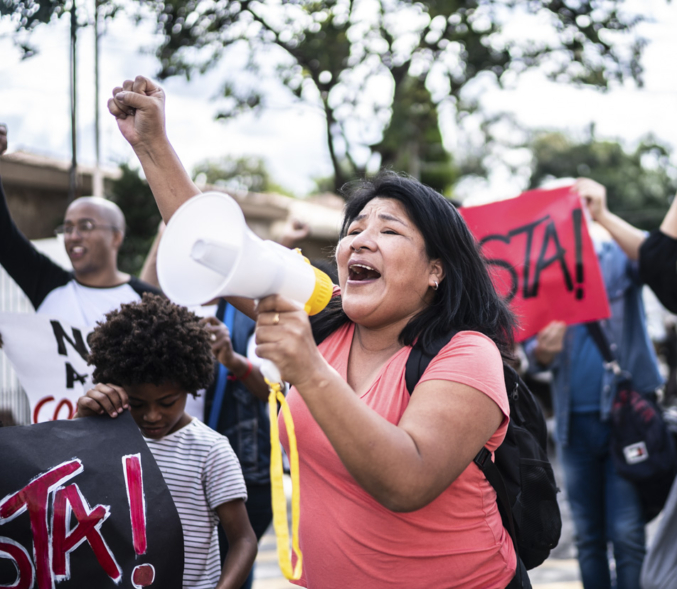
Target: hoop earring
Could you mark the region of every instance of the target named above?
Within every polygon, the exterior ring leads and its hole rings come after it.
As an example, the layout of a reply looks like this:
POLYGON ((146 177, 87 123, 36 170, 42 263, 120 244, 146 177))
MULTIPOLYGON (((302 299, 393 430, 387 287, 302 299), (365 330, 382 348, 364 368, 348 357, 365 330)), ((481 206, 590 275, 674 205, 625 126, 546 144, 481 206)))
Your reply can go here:
POLYGON ((439 287, 439 283, 437 281, 433 281, 434 283, 433 290, 437 291, 439 287))

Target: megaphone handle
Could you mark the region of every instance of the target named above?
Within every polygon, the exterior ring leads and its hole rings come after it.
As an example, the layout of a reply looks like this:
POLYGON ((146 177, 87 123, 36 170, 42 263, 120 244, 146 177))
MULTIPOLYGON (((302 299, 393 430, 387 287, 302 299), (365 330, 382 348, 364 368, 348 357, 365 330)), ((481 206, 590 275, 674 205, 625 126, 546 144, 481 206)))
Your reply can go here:
POLYGON ((260 369, 262 374, 266 380, 272 383, 282 383, 281 375, 277 367, 271 360, 263 359, 260 365, 260 369))

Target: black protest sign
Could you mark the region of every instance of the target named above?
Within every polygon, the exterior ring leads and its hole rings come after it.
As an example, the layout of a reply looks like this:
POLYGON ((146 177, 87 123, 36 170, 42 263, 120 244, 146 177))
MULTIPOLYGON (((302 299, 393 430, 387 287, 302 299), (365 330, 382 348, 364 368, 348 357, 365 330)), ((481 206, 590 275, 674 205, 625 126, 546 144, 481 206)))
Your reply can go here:
POLYGON ((155 587, 163 589, 181 589, 183 576, 183 538, 180 520, 168 489, 157 465, 129 411, 114 419, 107 416, 54 421, 28 426, 0 428, 0 586, 18 589, 86 589, 155 587))

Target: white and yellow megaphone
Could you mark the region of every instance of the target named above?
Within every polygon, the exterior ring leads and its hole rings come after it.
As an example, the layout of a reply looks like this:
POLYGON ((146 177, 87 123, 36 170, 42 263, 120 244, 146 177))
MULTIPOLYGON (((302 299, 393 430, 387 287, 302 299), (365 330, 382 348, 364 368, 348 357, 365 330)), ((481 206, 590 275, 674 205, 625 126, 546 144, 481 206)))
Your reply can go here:
POLYGON ((182 305, 200 305, 219 297, 235 296, 257 299, 272 294, 280 294, 304 304, 308 314, 315 314, 325 307, 332 295, 332 284, 327 275, 308 264, 304 257, 272 241, 264 241, 249 230, 239 205, 228 195, 216 192, 208 192, 191 198, 174 213, 167 226, 158 251, 157 271, 161 287, 170 299, 182 305))
MULTIPOLYGON (((160 284, 166 295, 175 302, 188 306, 204 304, 216 298, 233 296, 257 299, 273 294, 279 294, 303 304, 307 313, 312 315, 323 310, 332 296, 333 286, 328 276, 310 265, 303 256, 272 241, 264 241, 249 230, 239 206, 228 194, 209 192, 191 198, 176 211, 167 225, 158 250, 157 271, 160 284)), ((288 579, 299 579, 302 571, 302 555, 299 547, 298 536, 300 498, 299 493, 298 455, 292 417, 281 390, 279 370, 272 362, 264 359, 260 368, 270 387, 269 406, 271 425, 271 479, 273 506, 273 520, 278 542, 278 553, 281 569, 288 579), (289 546, 285 498, 282 480, 282 465, 277 424, 277 404, 279 400, 289 439, 292 483, 292 547, 298 558, 293 568, 288 554, 289 546)))
MULTIPOLYGON (((228 195, 216 192, 208 192, 192 198, 183 204, 174 214, 167 225, 158 250, 157 271, 160 284, 166 295, 173 301, 186 306, 200 305, 219 297, 231 296, 258 299, 273 294, 279 294, 303 304, 309 315, 316 314, 326 306, 332 295, 332 283, 327 275, 309 264, 307 258, 272 241, 264 241, 249 230, 239 205, 228 195)), ((261 371, 272 381, 279 382, 280 378, 276 368, 265 363, 261 371)))

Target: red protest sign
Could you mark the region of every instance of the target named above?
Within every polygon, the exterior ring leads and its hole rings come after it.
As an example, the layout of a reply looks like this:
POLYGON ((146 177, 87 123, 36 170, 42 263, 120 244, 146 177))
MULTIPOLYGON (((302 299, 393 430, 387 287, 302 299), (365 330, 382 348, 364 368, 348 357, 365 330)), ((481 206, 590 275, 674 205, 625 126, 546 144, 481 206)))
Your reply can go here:
POLYGON ((478 241, 489 264, 493 282, 499 293, 507 299, 518 320, 517 341, 521 341, 535 334, 553 320, 561 320, 573 324, 609 317, 610 311, 601 272, 577 194, 566 187, 552 190, 535 190, 526 192, 515 198, 482 206, 462 208, 460 212, 478 241))

